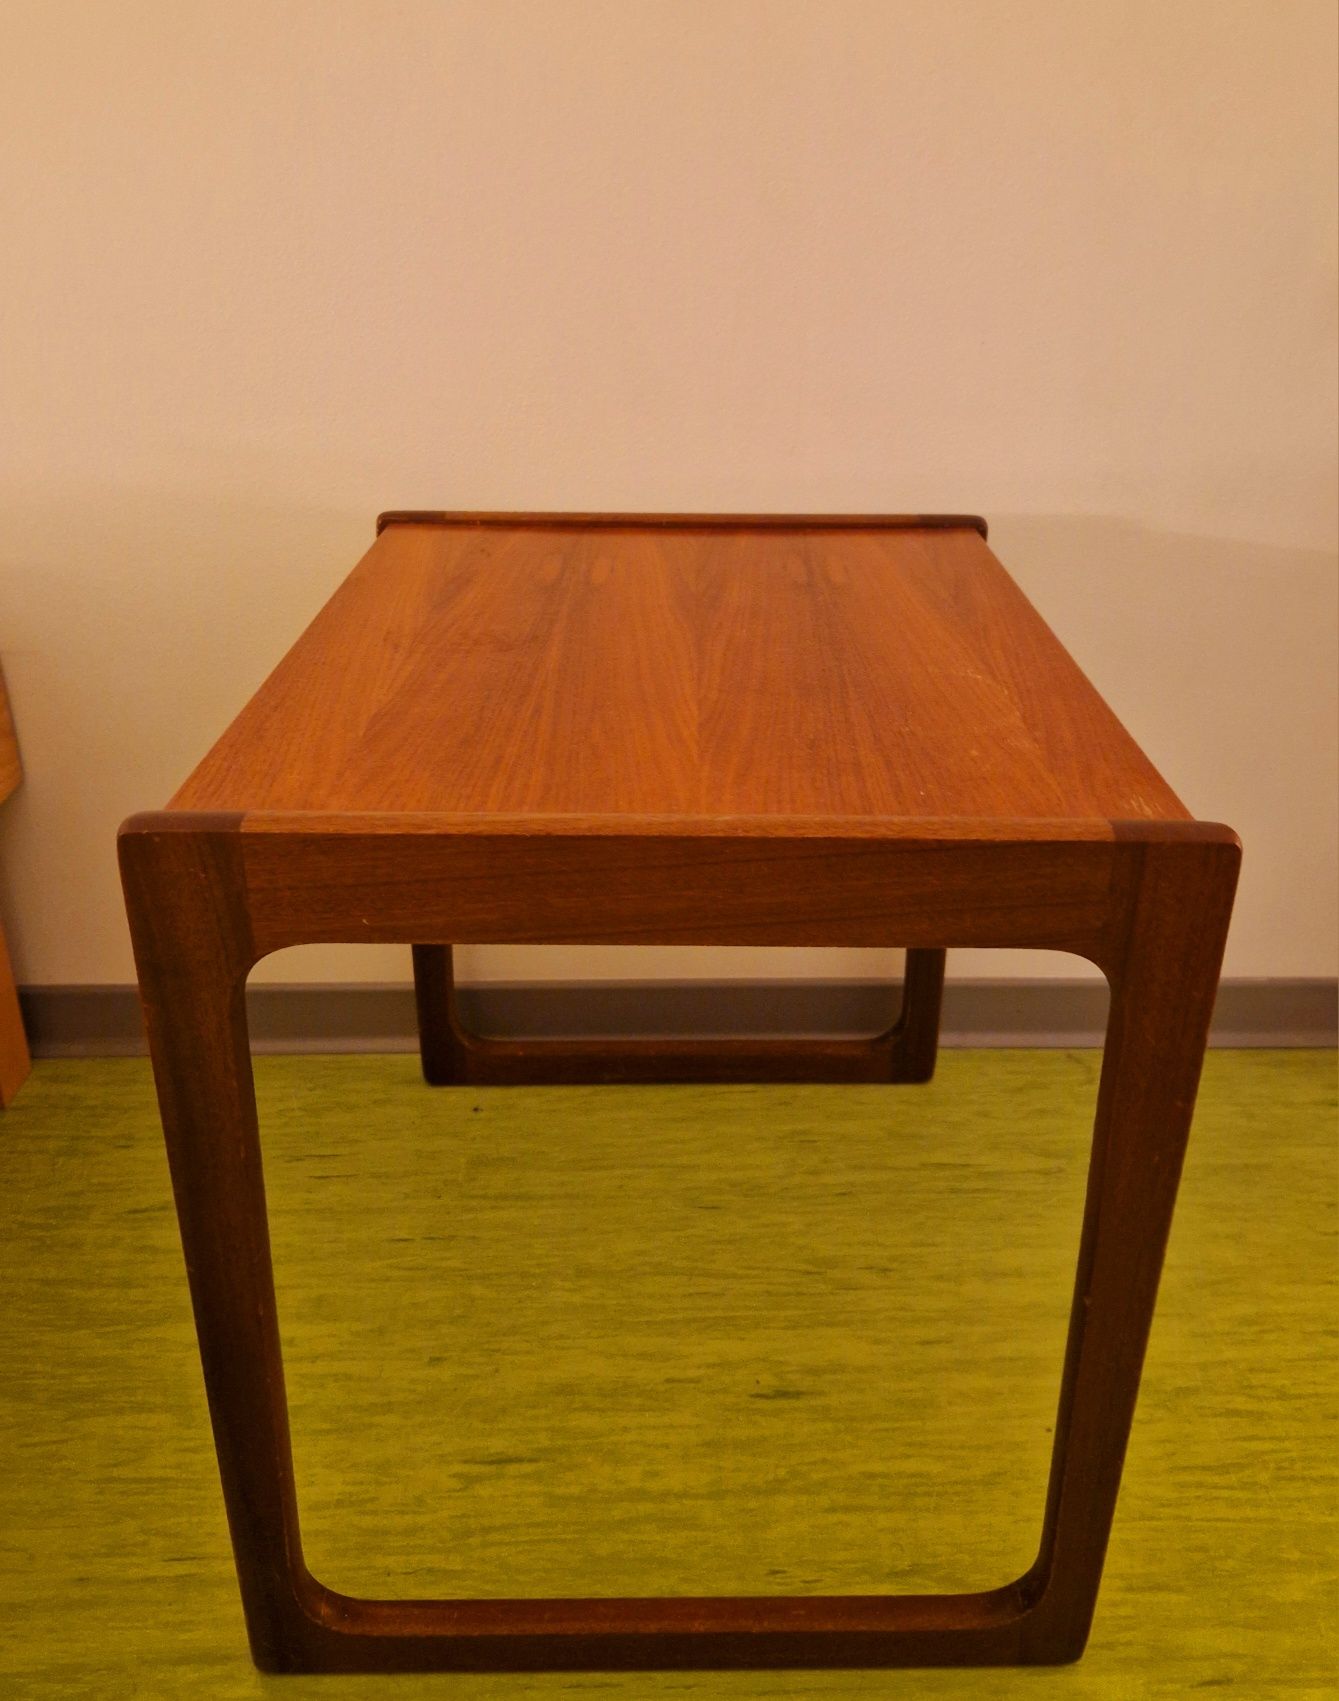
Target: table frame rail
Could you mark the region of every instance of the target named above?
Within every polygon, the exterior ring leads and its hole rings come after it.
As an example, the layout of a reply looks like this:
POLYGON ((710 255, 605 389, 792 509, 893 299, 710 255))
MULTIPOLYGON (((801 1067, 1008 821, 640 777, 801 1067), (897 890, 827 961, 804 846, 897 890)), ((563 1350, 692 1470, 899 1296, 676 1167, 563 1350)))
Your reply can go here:
POLYGON ((429 1085, 654 1084, 695 1082, 924 1083, 932 1078, 937 1057, 946 952, 922 949, 907 952, 899 1015, 881 1032, 849 1038, 799 1037, 601 1037, 503 1038, 476 1033, 462 1021, 458 1006, 451 945, 414 944, 412 958, 423 1077, 429 1085))
POLYGON ((166 814, 132 817, 119 838, 122 874, 232 1540, 253 1656, 266 1671, 496 1670, 955 1665, 1065 1662, 1081 1654, 1094 1610, 1218 978, 1241 852, 1228 828, 1191 822, 1017 824, 907 823, 849 833, 816 827, 795 837, 758 823, 689 836, 568 823, 529 834, 514 822, 481 834, 429 820, 166 814), (302 1558, 245 1005, 246 976, 259 957, 288 945, 325 941, 725 943, 1033 947, 1078 952, 1102 968, 1112 992, 1040 1553, 1026 1574, 993 1591, 961 1595, 668 1599, 369 1601, 335 1593, 310 1575, 302 1558))

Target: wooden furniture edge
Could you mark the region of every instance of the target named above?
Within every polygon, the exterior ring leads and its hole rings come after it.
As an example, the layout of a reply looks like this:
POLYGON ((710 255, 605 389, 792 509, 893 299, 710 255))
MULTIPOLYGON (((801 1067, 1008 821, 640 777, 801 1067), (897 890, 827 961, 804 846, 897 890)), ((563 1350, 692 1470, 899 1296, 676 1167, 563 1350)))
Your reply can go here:
MULTIPOLYGON (((1113 842, 1119 825, 1103 818, 950 818, 803 816, 692 816, 688 815, 386 812, 197 811, 169 806, 163 810, 137 812, 122 823, 118 836, 163 832, 240 832, 248 836, 294 837, 621 838, 632 840, 731 840, 880 841, 912 844, 1113 842)), ((1170 819, 1123 824, 1137 837, 1144 828, 1181 828, 1197 824, 1170 819)))
POLYGON ((122 866, 174 860, 169 843, 213 844, 235 870, 248 922, 250 964, 279 949, 310 943, 406 943, 421 945, 500 943, 865 944, 936 950, 951 946, 1053 949, 1084 957, 1107 973, 1118 959, 1121 869, 1160 844, 1178 856, 1212 844, 1240 848, 1235 834, 1219 824, 1174 821, 1082 822, 989 824, 898 822, 879 833, 845 833, 808 821, 808 833, 777 836, 747 822, 733 831, 683 834, 592 830, 584 819, 563 822, 563 831, 533 834, 515 819, 490 829, 447 818, 267 817, 169 810, 130 817, 119 834, 122 866), (604 894, 594 922, 591 890, 604 894))
POLYGON ((973 529, 984 539, 988 537, 988 523, 982 516, 962 514, 890 515, 826 514, 790 514, 782 515, 673 513, 547 512, 392 510, 379 514, 375 525, 378 537, 389 525, 559 528, 642 527, 656 529, 693 528, 782 530, 793 529, 973 529))
POLYGON ((1242 849, 1236 830, 1217 821, 1169 818, 992 818, 832 817, 634 815, 488 814, 197 811, 172 808, 135 812, 120 824, 117 839, 160 833, 231 834, 272 837, 623 838, 630 840, 804 840, 837 844, 862 841, 921 846, 952 845, 1115 843, 1215 843, 1242 849))
MULTIPOLYGON (((313 1578, 301 1558, 241 986, 254 952, 255 903, 246 840, 301 912, 310 874, 355 875, 342 901, 366 891, 393 911, 398 888, 418 883, 388 846, 339 846, 328 834, 307 837, 320 853, 305 864, 284 839, 246 831, 245 816, 171 811, 131 818, 121 836, 123 869, 224 1483, 253 1652, 263 1670, 503 1670, 1061 1663, 1079 1657, 1092 1620, 1241 850, 1235 833, 1213 822, 1111 822, 1086 841, 1066 840, 1064 865, 1109 877, 1080 883, 1096 933, 1085 934, 1114 987, 1041 1550, 1031 1570, 1003 1588, 973 1595, 491 1601, 363 1600, 335 1593, 313 1578)), ((1037 840, 932 847, 955 853, 1036 848, 1037 840)), ((927 914, 922 921, 951 935, 955 922, 927 914)), ((926 846, 889 845, 914 863, 926 846)), ((1029 910, 1018 929, 1036 930, 1039 911, 1029 910)))
MULTIPOLYGON (((31 1058, 5 933, 0 926, 0 1110, 8 1107, 31 1071, 31 1058)), ((0 671, 0 803, 6 801, 21 784, 23 776, 22 762, 4 678, 0 671)))
POLYGON ((281 1645, 259 1662, 264 1669, 332 1672, 442 1670, 485 1672, 821 1668, 1065 1662, 1075 1656, 1050 1620, 1045 1598, 1025 1577, 995 1589, 973 1593, 933 1595, 599 1597, 451 1600, 372 1600, 340 1594, 321 1583, 303 1566, 289 1577, 282 1612, 281 1645))
POLYGON ((8 799, 22 782, 23 774, 21 756, 3 672, 0 672, 0 804, 8 799))
POLYGON ((853 1038, 726 1036, 517 1039, 481 1034, 462 1021, 457 1001, 452 944, 412 944, 412 959, 422 1072, 427 1085, 528 1085, 804 1082, 923 1083, 932 1078, 936 1063, 946 959, 945 949, 907 950, 898 1014, 874 1033, 853 1038))

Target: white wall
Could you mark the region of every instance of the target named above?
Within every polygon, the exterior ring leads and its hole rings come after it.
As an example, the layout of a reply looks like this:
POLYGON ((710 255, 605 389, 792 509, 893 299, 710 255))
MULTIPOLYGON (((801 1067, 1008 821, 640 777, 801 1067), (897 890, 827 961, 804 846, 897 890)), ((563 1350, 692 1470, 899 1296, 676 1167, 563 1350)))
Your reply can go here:
MULTIPOLYGON (((391 506, 985 511, 996 548, 1194 810, 1238 827, 1247 855, 1228 972, 1242 976, 1335 972, 1335 13, 1331 0, 803 0, 116 0, 8 0, 0 16, 0 189, 6 209, 0 355, 6 426, 0 445, 0 642, 28 770, 27 787, 0 816, 0 895, 23 981, 120 982, 132 977, 112 853, 119 818, 160 804, 365 547, 376 510, 391 506)), ((401 978, 404 952, 332 950, 268 964, 275 978, 401 978)), ((471 973, 648 972, 601 954, 473 953, 471 973)), ((1021 955, 960 953, 957 973, 1039 972, 1021 955)), ((715 973, 704 953, 656 956, 665 973, 715 973)), ((807 953, 802 971, 848 973, 855 957, 807 953)), ((774 973, 777 959, 751 952, 732 968, 774 973)))

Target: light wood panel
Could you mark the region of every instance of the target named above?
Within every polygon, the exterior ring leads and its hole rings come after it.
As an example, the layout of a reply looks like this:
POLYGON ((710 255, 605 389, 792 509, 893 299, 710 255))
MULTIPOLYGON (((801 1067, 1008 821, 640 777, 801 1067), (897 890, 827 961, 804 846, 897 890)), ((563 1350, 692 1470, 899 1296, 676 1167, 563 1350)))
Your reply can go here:
POLYGON ((973 523, 675 521, 664 516, 580 523, 505 518, 392 523, 172 801, 174 809, 695 817, 1185 818, 1185 810, 1001 568, 973 523))

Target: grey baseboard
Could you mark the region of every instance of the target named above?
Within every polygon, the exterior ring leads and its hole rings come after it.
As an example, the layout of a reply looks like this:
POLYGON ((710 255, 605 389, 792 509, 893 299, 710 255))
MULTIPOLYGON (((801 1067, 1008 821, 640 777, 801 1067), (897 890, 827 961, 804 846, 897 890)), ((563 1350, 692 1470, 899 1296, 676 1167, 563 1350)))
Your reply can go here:
MULTIPOLYGON (((894 984, 844 981, 485 983, 460 988, 461 1017, 477 1031, 513 1037, 793 1034, 847 1035, 880 1030, 896 1012, 900 991, 894 984)), ((413 993, 407 985, 258 985, 247 993, 253 1045, 258 1052, 386 1052, 414 1050, 416 1039, 413 993)), ((949 980, 945 991, 942 1038, 951 1047, 1100 1045, 1108 1002, 1105 983, 1093 980, 949 980)), ((1226 980, 1220 990, 1210 1043, 1227 1047, 1331 1047, 1339 1040, 1339 985, 1326 979, 1226 980)), ((32 986, 21 990, 22 1005, 33 1052, 37 1057, 135 1055, 145 1050, 137 994, 132 986, 32 986)))

